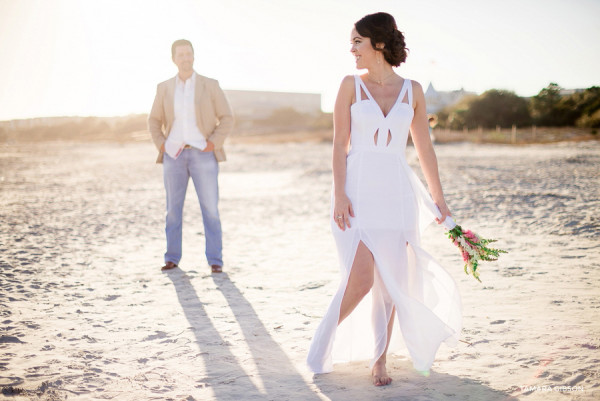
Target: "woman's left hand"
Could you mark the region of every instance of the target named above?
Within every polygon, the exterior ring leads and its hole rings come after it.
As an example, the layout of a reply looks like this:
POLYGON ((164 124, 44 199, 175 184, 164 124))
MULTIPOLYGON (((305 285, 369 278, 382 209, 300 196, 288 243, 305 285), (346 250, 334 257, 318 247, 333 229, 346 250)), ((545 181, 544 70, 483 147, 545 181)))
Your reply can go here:
POLYGON ((444 201, 440 202, 436 204, 441 214, 441 218, 436 218, 436 223, 441 224, 445 221, 446 217, 451 216, 451 213, 449 209, 444 201))

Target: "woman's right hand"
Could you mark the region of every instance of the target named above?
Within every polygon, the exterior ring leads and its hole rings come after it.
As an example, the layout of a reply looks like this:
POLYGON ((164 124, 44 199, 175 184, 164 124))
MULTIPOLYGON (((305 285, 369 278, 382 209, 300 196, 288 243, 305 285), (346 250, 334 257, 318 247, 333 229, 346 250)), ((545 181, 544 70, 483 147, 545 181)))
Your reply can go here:
POLYGON ((333 219, 341 230, 345 232, 346 226, 349 228, 351 227, 350 221, 350 217, 354 217, 354 213, 350 199, 344 194, 340 196, 335 196, 333 219))

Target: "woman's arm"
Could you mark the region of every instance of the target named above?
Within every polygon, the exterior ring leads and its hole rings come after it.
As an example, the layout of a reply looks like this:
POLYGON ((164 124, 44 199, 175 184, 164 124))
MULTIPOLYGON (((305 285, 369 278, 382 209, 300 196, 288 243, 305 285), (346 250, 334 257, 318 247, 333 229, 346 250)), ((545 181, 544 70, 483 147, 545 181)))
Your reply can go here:
POLYGON ((411 136, 416 149, 420 164, 429 188, 432 198, 440 210, 441 214, 441 218, 435 220, 441 224, 447 216, 452 216, 446 204, 439 176, 437 160, 429 134, 425 99, 422 87, 417 81, 411 81, 412 85, 415 105, 415 111, 413 120, 411 126, 411 136))
POLYGON ((350 217, 354 217, 354 214, 351 203, 345 192, 346 174, 346 158, 349 150, 350 138, 350 128, 351 124, 350 111, 354 96, 354 78, 351 76, 346 76, 343 80, 340 86, 335 104, 333 116, 334 122, 334 131, 332 165, 334 185, 334 212, 332 217, 335 221, 340 229, 345 230, 346 226, 350 227, 350 217), (339 220, 337 216, 343 216, 339 220))

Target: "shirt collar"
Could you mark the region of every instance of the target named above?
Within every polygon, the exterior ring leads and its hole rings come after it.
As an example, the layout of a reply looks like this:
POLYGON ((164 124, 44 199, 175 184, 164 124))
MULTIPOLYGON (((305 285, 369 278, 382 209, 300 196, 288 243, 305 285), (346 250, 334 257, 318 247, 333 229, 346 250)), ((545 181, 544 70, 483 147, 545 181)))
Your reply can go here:
POLYGON ((196 73, 194 70, 191 76, 188 80, 185 81, 182 81, 178 73, 176 76, 176 85, 183 85, 188 81, 193 85, 195 85, 196 81, 196 73))

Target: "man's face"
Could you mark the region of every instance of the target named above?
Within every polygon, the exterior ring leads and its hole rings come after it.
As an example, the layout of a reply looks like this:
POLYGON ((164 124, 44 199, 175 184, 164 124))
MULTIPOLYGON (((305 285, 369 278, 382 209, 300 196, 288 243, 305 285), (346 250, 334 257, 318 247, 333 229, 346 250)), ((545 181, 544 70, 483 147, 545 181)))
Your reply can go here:
POLYGON ((178 69, 181 74, 189 74, 193 71, 194 53, 191 45, 184 45, 176 46, 175 53, 173 57, 173 62, 177 65, 178 69))

